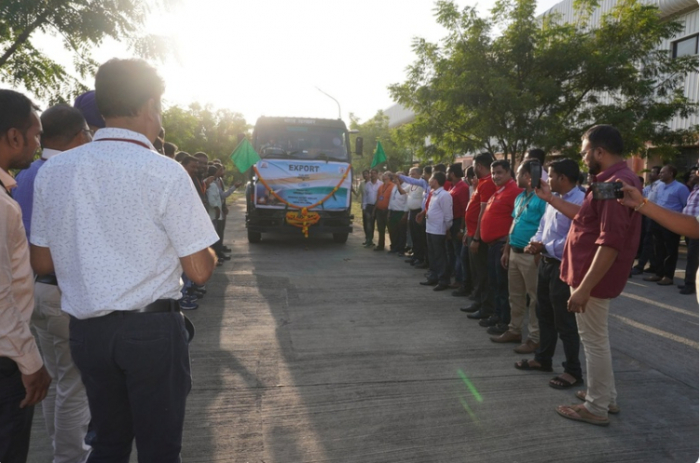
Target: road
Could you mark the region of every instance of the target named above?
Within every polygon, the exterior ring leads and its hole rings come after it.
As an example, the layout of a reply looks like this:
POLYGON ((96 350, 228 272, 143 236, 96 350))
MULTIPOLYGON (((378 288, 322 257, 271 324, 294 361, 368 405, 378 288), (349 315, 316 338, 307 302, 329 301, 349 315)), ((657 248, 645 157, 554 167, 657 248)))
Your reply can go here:
MULTIPOLYGON (((555 358, 555 373, 521 372, 512 365, 523 356, 512 352, 512 346, 491 343, 486 332, 457 309, 468 301, 418 285, 424 275, 393 255, 363 248, 358 227, 345 245, 334 244, 331 237, 316 239, 264 235, 261 243, 250 246, 245 238, 243 202, 238 200, 227 223, 226 242, 233 249, 232 260, 217 269, 199 309, 188 313, 198 330, 190 349, 194 384, 188 402, 183 451, 183 462, 342 462, 346 463, 427 462, 694 462, 698 460, 698 303, 693 296, 681 296, 674 287, 662 287, 635 277, 611 306, 610 335, 621 414, 611 417, 611 426, 602 428, 562 419, 553 411, 557 405, 577 402, 572 391, 553 390, 546 382, 561 371, 561 345, 555 358)), ((39 408, 36 412, 29 462, 50 462, 50 451, 39 408)))

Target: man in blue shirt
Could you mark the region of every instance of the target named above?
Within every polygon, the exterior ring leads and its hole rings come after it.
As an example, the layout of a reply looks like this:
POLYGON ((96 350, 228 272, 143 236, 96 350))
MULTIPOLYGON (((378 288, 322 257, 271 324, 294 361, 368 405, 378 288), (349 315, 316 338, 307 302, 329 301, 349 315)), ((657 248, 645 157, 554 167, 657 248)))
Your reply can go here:
POLYGON ((536 196, 532 187, 530 170, 533 165, 533 161, 524 161, 517 171, 517 179, 518 187, 525 189, 516 197, 512 214, 513 220, 507 240, 503 250, 501 261, 502 265, 508 269, 508 290, 511 315, 508 330, 499 336, 494 336, 490 338, 493 342, 502 343, 514 342, 519 344, 522 339, 522 327, 527 310, 527 296, 530 295, 528 333, 528 339, 521 345, 515 348, 515 352, 525 354, 534 352, 539 345, 539 329, 535 310, 537 281, 537 264, 533 255, 524 253, 525 248, 537 231, 541 219, 545 211, 546 203, 536 196))
MULTIPOLYGON (((658 266, 653 250, 653 238, 650 229, 651 220, 644 216, 642 218, 642 234, 637 264, 632 268, 631 275, 638 275, 644 273, 655 273, 658 266), (646 262, 650 262, 650 268, 645 270, 646 262)), ((649 172, 649 183, 643 189, 643 196, 650 201, 654 201, 660 184, 659 177, 661 166, 653 166, 649 172)))
MULTIPOLYGON (((655 274, 644 278, 645 281, 654 281, 663 286, 672 285, 677 261, 680 236, 652 221, 650 228, 653 239, 655 256, 658 267, 655 274)), ((675 180, 677 169, 670 165, 665 165, 661 170, 659 176, 660 183, 656 189, 655 196, 652 200, 659 206, 677 212, 681 212, 686 204, 690 192, 686 186, 675 180)))
MULTIPOLYGON (((87 398, 80 374, 71 356, 69 338, 69 315, 61 311, 61 296, 55 275, 38 276, 34 286, 35 301, 32 320, 43 355, 46 368, 53 379, 46 398, 42 403, 46 427, 56 453, 55 461, 85 461, 91 448, 84 443, 90 418, 87 398)), ((29 168, 20 172, 16 177, 17 187, 13 193, 22 210, 22 216, 28 240, 31 234, 31 222, 35 177, 47 160, 61 153, 91 141, 92 134, 80 110, 66 105, 58 105, 45 110, 41 116, 43 131, 41 138, 42 152, 41 158, 34 161, 29 168)))
MULTIPOLYGON (((547 204, 545 213, 540 222, 537 232, 526 247, 525 252, 539 257, 537 293, 537 315, 540 332, 540 344, 536 351, 534 360, 523 359, 515 364, 516 369, 527 370, 552 371, 552 358, 555 352, 557 341, 557 336, 561 337, 565 356, 564 373, 550 380, 550 386, 556 388, 568 388, 582 383, 582 371, 579 359, 580 342, 575 313, 567 311, 567 302, 570 296, 570 288, 560 277, 560 266, 567 235, 572 221, 552 206, 547 204)), ((571 203, 581 205, 586 195, 576 186, 579 175, 578 163, 570 159, 562 159, 552 163, 549 168, 549 184, 554 194, 571 203)))

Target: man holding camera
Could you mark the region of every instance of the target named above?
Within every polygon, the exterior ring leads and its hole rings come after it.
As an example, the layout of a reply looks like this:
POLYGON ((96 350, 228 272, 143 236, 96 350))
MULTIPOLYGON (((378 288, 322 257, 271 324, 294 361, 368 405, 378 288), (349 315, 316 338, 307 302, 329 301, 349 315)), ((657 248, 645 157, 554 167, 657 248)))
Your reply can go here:
MULTIPOLYGON (((588 191, 581 206, 566 201, 561 197, 552 195, 551 189, 543 182, 536 191, 537 195, 572 220, 562 258, 561 269, 561 279, 571 287, 571 295, 568 301, 568 310, 575 313, 580 336, 586 359, 588 388, 585 395, 585 403, 557 407, 556 411, 565 418, 601 426, 609 425, 608 412, 610 406, 616 407, 616 395, 608 331, 608 314, 611 299, 616 298, 623 290, 638 246, 641 229, 641 216, 633 210, 624 207, 616 201, 614 196, 604 199, 595 199, 592 190, 595 184, 588 191)), ((641 184, 636 174, 628 168, 623 158, 624 147, 621 135, 617 129, 608 125, 597 125, 588 130, 582 138, 582 148, 581 155, 595 182, 624 182, 635 187, 641 192, 641 184)))

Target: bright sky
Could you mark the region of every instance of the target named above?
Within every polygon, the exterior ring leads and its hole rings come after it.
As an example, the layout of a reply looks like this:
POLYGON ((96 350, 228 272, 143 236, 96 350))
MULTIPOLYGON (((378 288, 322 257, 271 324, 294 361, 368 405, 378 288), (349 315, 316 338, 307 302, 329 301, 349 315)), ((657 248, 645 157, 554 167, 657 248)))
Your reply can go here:
MULTIPOLYGON (((183 0, 176 10, 153 17, 149 24, 151 32, 175 36, 179 44, 180 63, 172 59, 158 67, 166 82, 165 104, 186 106, 195 101, 242 113, 251 125, 260 115, 338 118, 338 105, 316 87, 337 99, 341 107, 342 119, 349 123, 349 114, 353 113, 363 121, 393 104, 387 89, 389 84, 405 81, 405 68, 416 59, 411 49, 412 37, 422 37, 436 43, 446 32, 436 24, 433 14, 434 0, 355 0, 351 2, 320 0, 254 0, 232 2, 219 0, 183 0)), ((115 56, 127 58, 128 54, 119 44, 108 44, 93 53, 99 63, 115 56)), ((56 40, 42 40, 42 48, 51 53, 65 55, 56 40)), ((538 14, 555 4, 560 0, 539 0, 538 14)), ((484 15, 493 4, 494 0, 483 0, 477 4, 484 15)), ((476 4, 475 0, 460 0, 459 5, 476 4)))

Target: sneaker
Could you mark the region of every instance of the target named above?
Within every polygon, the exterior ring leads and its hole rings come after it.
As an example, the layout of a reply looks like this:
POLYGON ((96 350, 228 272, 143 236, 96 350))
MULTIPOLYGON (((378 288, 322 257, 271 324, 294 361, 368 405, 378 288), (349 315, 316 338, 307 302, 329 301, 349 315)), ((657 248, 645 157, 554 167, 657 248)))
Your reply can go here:
POLYGON ((197 292, 201 292, 203 294, 207 294, 206 285, 198 285, 193 283, 192 286, 197 292))
POLYGON ((188 295, 194 296, 197 299, 201 299, 203 298, 205 293, 203 293, 197 290, 192 288, 189 292, 188 295))
POLYGON ((198 308, 198 304, 196 303, 196 299, 191 296, 186 296, 181 299, 180 299, 179 303, 181 310, 194 310, 198 308))

